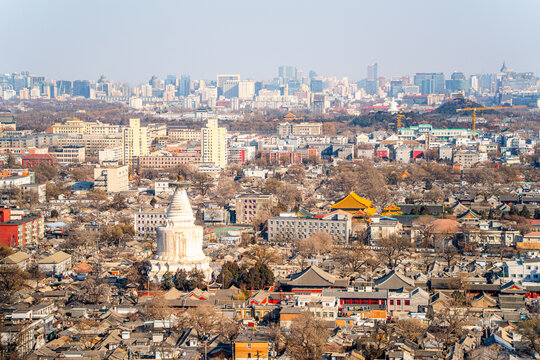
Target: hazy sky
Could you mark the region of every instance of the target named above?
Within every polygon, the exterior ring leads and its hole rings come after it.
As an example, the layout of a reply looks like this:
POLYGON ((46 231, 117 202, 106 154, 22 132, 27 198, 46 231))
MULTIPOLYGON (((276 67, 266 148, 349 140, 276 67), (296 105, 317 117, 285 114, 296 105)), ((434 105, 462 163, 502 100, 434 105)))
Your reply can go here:
POLYGON ((503 60, 516 71, 532 71, 540 75, 540 1, 536 0, 347 0, 214 0, 183 1, 179 0, 63 0, 0 0, 2 31, 0 46, 0 72, 27 71, 54 79, 97 79, 102 72, 115 81, 127 81, 133 84, 146 81, 154 74, 160 77, 170 74, 189 74, 194 78, 215 79, 216 73, 240 73, 243 78, 269 79, 276 76, 278 65, 291 64, 307 73, 312 69, 321 75, 348 76, 352 81, 366 77, 366 64, 378 62, 380 76, 394 76, 434 71, 476 73, 498 71, 503 60))

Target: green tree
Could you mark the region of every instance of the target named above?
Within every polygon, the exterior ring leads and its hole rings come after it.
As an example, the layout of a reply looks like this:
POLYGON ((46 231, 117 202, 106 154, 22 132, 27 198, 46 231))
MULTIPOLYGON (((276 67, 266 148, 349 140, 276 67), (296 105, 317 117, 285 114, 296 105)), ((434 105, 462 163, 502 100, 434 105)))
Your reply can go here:
POLYGON ((530 218, 531 216, 531 215, 527 207, 528 206, 523 205, 522 209, 519 214, 521 216, 525 218, 530 218))
POLYGON ((239 281, 240 268, 236 262, 227 261, 222 267, 221 272, 218 277, 218 281, 221 282, 224 288, 228 288, 235 284, 238 285, 239 281))
POLYGON ((175 286, 174 282, 173 281, 173 274, 167 271, 163 276, 163 278, 161 282, 161 286, 163 290, 168 290, 175 286))

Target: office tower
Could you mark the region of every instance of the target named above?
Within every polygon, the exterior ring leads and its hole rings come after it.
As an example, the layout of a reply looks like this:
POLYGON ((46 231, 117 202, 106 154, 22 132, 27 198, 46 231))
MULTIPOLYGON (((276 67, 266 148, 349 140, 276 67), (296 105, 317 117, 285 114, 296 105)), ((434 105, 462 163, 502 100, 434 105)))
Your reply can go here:
POLYGON ((174 85, 174 87, 177 87, 178 85, 178 80, 176 76, 174 75, 167 75, 166 79, 165 80, 165 86, 170 85, 174 85))
POLYGON ((367 70, 367 79, 370 80, 377 80, 378 72, 378 67, 377 63, 375 63, 371 65, 368 65, 367 70))
POLYGON ((451 75, 451 79, 447 80, 446 81, 446 90, 449 92, 457 92, 462 91, 464 92, 468 90, 468 83, 467 79, 463 73, 461 72, 455 72, 451 75))
POLYGON ((255 95, 257 96, 259 95, 259 91, 263 89, 263 85, 262 81, 258 81, 256 82, 255 83, 255 95))
POLYGON ((244 100, 253 99, 253 98, 255 94, 255 82, 252 80, 243 80, 239 82, 238 87, 238 96, 239 98, 244 100))
POLYGON ((218 168, 226 168, 227 164, 227 130, 223 127, 218 127, 218 120, 215 118, 209 118, 206 127, 201 129, 201 149, 203 162, 207 163, 211 163, 218 168))
POLYGON ((434 94, 441 93, 445 91, 445 81, 443 73, 417 73, 414 77, 414 84, 418 86, 422 95, 430 94, 434 94))
POLYGON ((149 80, 149 84, 151 85, 153 90, 159 90, 164 88, 164 81, 161 80, 156 77, 158 76, 153 75, 151 79, 149 80))
POLYGON ((124 163, 134 167, 136 164, 138 157, 148 155, 150 142, 149 141, 148 131, 147 127, 140 127, 140 119, 129 119, 129 126, 122 129, 122 140, 124 156, 124 163))
POLYGON ((20 90, 28 87, 27 81, 27 77, 19 74, 13 74, 12 78, 12 82, 13 90, 18 91, 20 90))
POLYGON ((224 87, 226 81, 240 81, 240 75, 238 74, 219 74, 221 75, 217 75, 216 83, 218 90, 218 97, 222 95, 223 95, 223 85, 224 87))
POLYGON ((190 93, 191 84, 190 77, 189 75, 182 75, 180 78, 178 90, 178 96, 180 96, 184 97, 189 95, 190 93))
POLYGON ((222 91, 222 95, 226 98, 230 99, 235 98, 239 96, 239 80, 226 80, 223 84, 222 91))
POLYGON ((141 87, 141 96, 146 97, 151 97, 152 95, 152 86, 149 84, 142 84, 141 87))
POLYGON ((324 86, 322 78, 313 78, 311 79, 310 88, 311 92, 316 93, 322 93, 324 89, 324 86))
POLYGON ((312 79, 318 76, 318 75, 315 71, 311 70, 309 71, 309 75, 308 75, 310 79, 312 79))
POLYGON ((478 92, 480 91, 480 80, 478 75, 474 75, 470 77, 470 87, 473 91, 478 92))
POLYGON ((296 67, 292 66, 280 66, 278 69, 278 75, 282 82, 286 82, 289 80, 297 80, 297 71, 296 67))
POLYGON ((403 91, 403 87, 404 85, 402 80, 391 80, 390 85, 390 95, 393 97, 397 97, 399 93, 402 93, 403 91))
POLYGON ((301 87, 301 85, 300 81, 296 80, 290 80, 287 82, 288 90, 288 94, 284 94, 287 95, 293 95, 295 92, 300 91, 301 87))
POLYGON ((90 98, 90 82, 87 80, 75 80, 73 83, 73 96, 82 96, 86 98, 90 98))

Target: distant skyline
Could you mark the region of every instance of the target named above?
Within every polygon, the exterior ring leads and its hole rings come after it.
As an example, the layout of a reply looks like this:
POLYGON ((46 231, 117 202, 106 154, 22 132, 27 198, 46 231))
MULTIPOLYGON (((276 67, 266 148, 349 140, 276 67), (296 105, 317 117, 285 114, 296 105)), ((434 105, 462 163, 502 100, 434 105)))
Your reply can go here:
POLYGON ((152 75, 159 76, 189 74, 192 79, 214 79, 218 73, 239 73, 244 78, 269 80, 277 76, 278 65, 294 65, 307 76, 312 69, 322 76, 348 77, 353 82, 367 77, 367 64, 378 63, 378 75, 387 77, 409 75, 419 72, 444 72, 447 77, 455 70, 467 74, 498 72, 503 61, 514 70, 540 72, 540 32, 537 27, 540 1, 460 0, 450 2, 419 0, 404 1, 394 0, 372 1, 350 0, 323 1, 319 0, 228 1, 212 0, 190 2, 174 0, 147 1, 103 0, 84 2, 70 0, 26 1, 7 0, 0 3, 0 12, 3 16, 3 31, 0 60, 0 72, 28 71, 52 79, 98 79, 102 73, 114 81, 127 82, 132 85, 148 81, 152 75))

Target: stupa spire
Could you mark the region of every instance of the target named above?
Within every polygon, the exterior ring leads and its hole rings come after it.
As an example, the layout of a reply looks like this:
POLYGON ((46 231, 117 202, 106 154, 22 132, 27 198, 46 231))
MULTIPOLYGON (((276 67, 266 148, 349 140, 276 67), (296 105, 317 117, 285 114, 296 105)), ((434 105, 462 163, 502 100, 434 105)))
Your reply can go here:
POLYGON ((167 211, 166 217, 167 224, 171 224, 173 226, 191 225, 194 223, 195 219, 193 215, 192 208, 188 197, 185 188, 178 187, 175 191, 170 204, 167 211))

